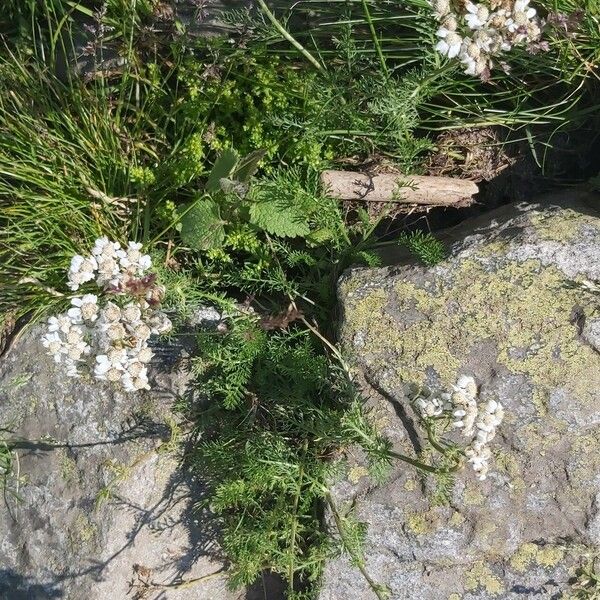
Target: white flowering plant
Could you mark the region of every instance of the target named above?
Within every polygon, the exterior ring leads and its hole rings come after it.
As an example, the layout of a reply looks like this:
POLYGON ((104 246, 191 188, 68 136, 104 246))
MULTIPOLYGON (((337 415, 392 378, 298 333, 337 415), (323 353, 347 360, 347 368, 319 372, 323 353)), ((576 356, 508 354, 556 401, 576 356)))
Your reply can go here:
POLYGON ((418 394, 412 402, 422 418, 426 420, 440 418, 452 419, 452 426, 456 429, 460 430, 462 437, 466 438, 467 443, 463 450, 464 454, 475 472, 479 480, 485 480, 489 471, 489 462, 493 455, 488 444, 494 439, 497 429, 504 419, 504 407, 495 400, 491 399, 486 402, 478 402, 478 389, 474 377, 467 375, 461 375, 449 391, 445 391, 437 395, 431 392, 418 394))
POLYGON ((64 366, 67 376, 78 377, 87 372, 97 379, 118 383, 127 393, 149 388, 147 365, 154 355, 148 344, 150 337, 168 332, 172 327, 171 321, 159 308, 165 289, 156 283, 156 275, 148 270, 153 266, 150 256, 142 253, 142 244, 131 241, 124 248, 119 243, 103 237, 96 240, 89 256, 74 255, 68 273, 68 286, 73 292, 93 280, 101 295, 89 293, 73 297, 66 313, 50 317, 42 343, 56 362, 64 366))
POLYGON ((547 48, 541 41, 543 22, 539 17, 536 9, 530 6, 530 0, 489 0, 478 3, 468 1, 454 2, 450 0, 431 0, 434 15, 440 25, 437 34, 439 40, 435 48, 441 54, 451 59, 457 59, 463 64, 465 73, 487 80, 493 67, 498 64, 507 70, 508 66, 503 60, 503 56, 516 46, 527 46, 533 53, 547 48))

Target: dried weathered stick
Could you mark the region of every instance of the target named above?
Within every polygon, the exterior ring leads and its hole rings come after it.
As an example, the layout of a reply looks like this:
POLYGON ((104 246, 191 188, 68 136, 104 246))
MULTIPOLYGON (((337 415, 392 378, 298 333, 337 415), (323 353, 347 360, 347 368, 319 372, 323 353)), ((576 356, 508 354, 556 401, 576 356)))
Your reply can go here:
POLYGON ((367 174, 349 171, 325 170, 321 176, 321 183, 331 196, 343 200, 361 200, 373 202, 394 202, 410 204, 448 206, 465 206, 473 203, 473 196, 478 193, 478 186, 471 181, 445 177, 431 176, 411 176, 386 173, 371 176, 367 174))

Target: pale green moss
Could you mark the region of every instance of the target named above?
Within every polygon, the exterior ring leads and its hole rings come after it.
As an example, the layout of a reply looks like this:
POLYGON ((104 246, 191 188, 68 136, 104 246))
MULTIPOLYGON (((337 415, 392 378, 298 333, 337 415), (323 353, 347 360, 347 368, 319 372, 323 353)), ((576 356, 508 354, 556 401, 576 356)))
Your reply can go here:
POLYGON ((491 595, 498 595, 505 592, 505 588, 502 582, 483 561, 478 561, 465 573, 465 590, 472 591, 482 588, 491 595))

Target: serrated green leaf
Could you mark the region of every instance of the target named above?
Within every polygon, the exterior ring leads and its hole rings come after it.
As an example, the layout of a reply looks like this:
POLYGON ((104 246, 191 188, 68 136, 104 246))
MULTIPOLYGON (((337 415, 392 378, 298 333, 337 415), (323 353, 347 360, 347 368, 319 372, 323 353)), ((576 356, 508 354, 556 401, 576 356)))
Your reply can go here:
POLYGON ((334 238, 335 236, 335 232, 328 228, 321 228, 314 231, 307 237, 309 243, 316 244, 322 244, 334 238))
POLYGON ((225 237, 224 222, 221 218, 218 205, 212 200, 207 198, 203 198, 195 202, 193 206, 188 205, 182 209, 181 228, 181 236, 184 243, 197 250, 208 250, 222 247, 225 237))
POLYGON ((215 192, 220 190, 220 181, 221 179, 230 177, 238 162, 240 156, 232 149, 225 149, 217 159, 209 175, 205 188, 207 192, 215 192))
POLYGON ((256 202, 250 206, 250 221, 256 226, 273 235, 281 237, 305 237, 310 234, 310 229, 307 217, 297 206, 285 204, 276 200, 256 202))

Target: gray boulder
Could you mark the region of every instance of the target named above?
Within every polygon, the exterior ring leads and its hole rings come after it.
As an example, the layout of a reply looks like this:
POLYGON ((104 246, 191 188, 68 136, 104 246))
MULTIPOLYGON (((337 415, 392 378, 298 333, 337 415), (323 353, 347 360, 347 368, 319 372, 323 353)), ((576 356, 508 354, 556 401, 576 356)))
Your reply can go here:
MULTIPOLYGON (((456 240, 448 259, 433 268, 404 264, 378 269, 353 269, 338 284, 342 310, 341 343, 371 406, 376 424, 391 438, 397 451, 429 461, 435 460, 410 399, 415 388, 425 386, 436 393, 448 389, 463 374, 474 376, 479 387, 479 398, 500 400, 507 413, 491 446, 493 456, 490 475, 480 482, 468 465, 457 473, 453 482, 420 476, 409 464, 397 462, 388 481, 380 486, 370 480, 362 463, 356 457, 349 466, 346 479, 335 486, 335 498, 343 511, 353 506, 358 519, 366 523, 365 566, 372 579, 388 588, 392 600, 454 600, 538 598, 543 599, 570 597, 582 568, 590 565, 600 549, 600 295, 580 286, 584 280, 600 281, 600 200, 567 194, 563 197, 548 197, 540 205, 508 206, 448 233, 447 238, 456 240), (449 503, 439 503, 441 484, 448 488, 449 503)), ((320 600, 369 600, 377 598, 358 570, 343 556, 330 561, 326 569, 320 600)))
POLYGON ((171 409, 174 398, 186 389, 187 375, 172 362, 170 353, 161 354, 152 392, 128 395, 96 381, 67 379, 39 343, 39 327, 25 334, 0 364, 0 439, 12 439, 18 460, 18 476, 8 480, 4 503, 0 500, 0 598, 8 600, 64 598, 70 600, 142 599, 181 600, 237 600, 245 595, 228 590, 223 560, 219 557, 214 520, 193 508, 204 495, 202 484, 180 468, 178 454, 181 426, 171 409))

